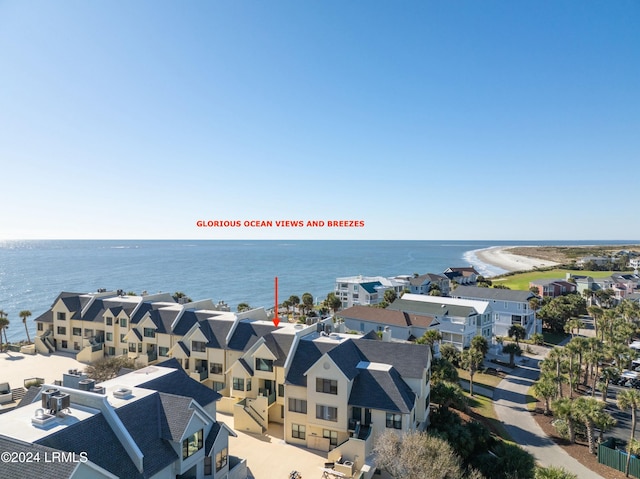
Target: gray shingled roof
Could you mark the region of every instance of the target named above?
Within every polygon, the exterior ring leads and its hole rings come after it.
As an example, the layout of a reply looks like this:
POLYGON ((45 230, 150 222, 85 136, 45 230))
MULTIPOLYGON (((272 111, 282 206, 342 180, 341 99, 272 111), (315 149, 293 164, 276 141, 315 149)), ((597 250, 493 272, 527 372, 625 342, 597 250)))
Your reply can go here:
POLYGON ((405 311, 413 313, 431 316, 438 316, 467 317, 478 313, 473 307, 447 304, 443 305, 439 303, 434 303, 418 301, 414 301, 400 298, 395 300, 392 304, 387 307, 388 310, 392 310, 405 311))
POLYGON ((16 407, 17 408, 33 403, 39 397, 42 387, 38 386, 32 386, 27 389, 25 394, 16 407))
POLYGON ((393 368, 387 371, 367 369, 361 369, 355 379, 353 385, 348 404, 352 406, 395 412, 406 414, 410 413, 413 408, 415 401, 415 394, 400 376, 397 370, 393 368))
MULTIPOLYGON (((21 462, 3 462, 0 471, 0 478, 7 479, 27 478, 50 479, 62 479, 70 477, 77 467, 77 463, 70 461, 66 462, 60 461, 56 461, 46 462, 43 460, 29 463, 21 462)), ((4 436, 0 435, 0 451, 33 454, 40 453, 41 458, 47 454, 47 457, 51 458, 53 453, 59 450, 40 445, 28 443, 4 436)))
POLYGON ((194 410, 191 406, 193 400, 188 397, 164 393, 160 393, 160 400, 166 421, 163 425, 162 437, 175 442, 179 442, 184 434, 186 428, 193 415, 194 410))
POLYGON ((290 384, 302 386, 307 386, 307 379, 304 374, 323 354, 337 346, 337 343, 333 344, 328 342, 315 342, 309 339, 302 337, 298 344, 286 378, 286 384, 290 384))
POLYGON ((377 341, 361 338, 352 340, 360 352, 360 355, 367 361, 392 365, 403 378, 421 378, 424 370, 430 362, 430 347, 427 345, 408 343, 377 341))
POLYGON ((139 387, 164 393, 187 397, 195 399, 200 405, 204 407, 211 403, 220 399, 221 395, 200 383, 190 378, 187 374, 180 366, 178 361, 173 358, 157 365, 158 366, 167 367, 175 369, 174 373, 167 374, 155 379, 142 384, 139 387))
POLYGON ((232 336, 229 341, 228 348, 233 350, 246 351, 261 337, 265 336, 276 328, 274 324, 257 324, 254 322, 240 321, 237 325, 232 336))
POLYGON ((360 353, 353 340, 349 339, 349 340, 344 341, 336 347, 329 351, 327 354, 341 370, 349 380, 353 379, 359 372, 357 368, 358 363, 365 359, 360 353))
POLYGON ((293 343, 294 335, 290 334, 274 334, 273 332, 264 336, 265 344, 270 351, 276 356, 276 360, 274 360, 274 366, 279 367, 283 367, 285 363, 290 350, 293 343))
POLYGON ((455 290, 451 292, 451 297, 461 298, 505 301, 526 302, 531 298, 536 296, 532 292, 528 291, 511 290, 498 288, 486 288, 471 286, 458 286, 455 290))
POLYGON ((209 341, 206 347, 218 349, 226 349, 226 338, 233 324, 233 321, 223 320, 219 320, 209 317, 212 315, 207 315, 207 318, 199 322, 202 331, 209 341))

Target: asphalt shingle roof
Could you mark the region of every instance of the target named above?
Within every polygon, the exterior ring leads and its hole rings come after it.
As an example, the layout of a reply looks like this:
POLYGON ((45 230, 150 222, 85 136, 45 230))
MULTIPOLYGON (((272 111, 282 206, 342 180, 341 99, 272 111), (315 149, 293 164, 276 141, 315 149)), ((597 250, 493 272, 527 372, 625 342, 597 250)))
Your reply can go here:
POLYGON ((531 291, 522 291, 497 288, 487 288, 471 286, 458 286, 455 290, 450 293, 452 297, 476 299, 493 300, 505 301, 526 302, 531 298, 535 296, 531 291))
POLYGON ((439 316, 466 317, 477 314, 475 308, 469 306, 465 306, 434 303, 418 301, 413 301, 401 298, 396 300, 386 308, 389 310, 405 311, 422 315, 427 315, 432 317, 439 316))
POLYGON ((304 373, 325 353, 337 346, 337 343, 333 344, 328 342, 318 342, 303 338, 299 341, 286 378, 286 384, 290 384, 302 386, 307 386, 307 379, 304 373))
POLYGON ((240 321, 237 325, 232 336, 229 341, 228 348, 233 350, 246 351, 260 338, 277 328, 272 324, 258 324, 254 322, 240 321))
POLYGON ((157 365, 158 366, 167 367, 175 369, 174 373, 167 374, 155 379, 142 384, 139 387, 164 393, 187 397, 195 399, 200 405, 204 407, 211 403, 220 399, 221 395, 202 384, 190 378, 184 370, 180 366, 178 361, 173 358, 157 365))
POLYGON ((367 369, 361 369, 355 379, 353 385, 348 404, 352 406, 388 411, 397 412, 407 414, 411 412, 415 402, 415 394, 393 367, 387 371, 367 369))
POLYGON ((166 420, 162 425, 163 426, 162 437, 175 442, 179 442, 182 438, 186 428, 193 415, 192 399, 188 397, 164 393, 160 393, 160 400, 166 420))
MULTIPOLYGON (((26 477, 42 479, 62 479, 70 477, 75 469, 77 468, 77 464, 72 459, 68 461, 54 461, 46 462, 43 460, 29 463, 21 462, 3 462, 0 471, 0 478, 9 479, 26 478, 26 477)), ((52 453, 59 450, 36 444, 28 443, 4 436, 0 435, 0 451, 34 454, 39 453, 43 458, 47 453, 47 457, 52 457, 52 453)))

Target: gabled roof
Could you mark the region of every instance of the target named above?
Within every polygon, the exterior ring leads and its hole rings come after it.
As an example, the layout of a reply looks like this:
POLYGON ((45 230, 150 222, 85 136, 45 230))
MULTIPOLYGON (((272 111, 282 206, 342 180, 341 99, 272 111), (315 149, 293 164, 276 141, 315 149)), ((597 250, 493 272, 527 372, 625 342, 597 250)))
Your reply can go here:
MULTIPOLYGON (((34 462, 28 464, 29 477, 41 479, 62 479, 71 477, 78 465, 70 456, 68 460, 64 460, 47 462, 43 460, 34 462)), ((4 436, 0 435, 0 450, 20 453, 24 453, 29 457, 33 457, 39 452, 41 457, 53 457, 52 453, 59 450, 41 445, 28 443, 4 436)), ((19 462, 3 461, 2 468, 1 477, 6 478, 18 478, 25 477, 26 466, 24 462, 19 462)), ((88 459, 93 462, 91 458, 88 459)))
POLYGON ((431 282, 439 281, 448 279, 444 276, 430 273, 425 273, 427 274, 420 275, 416 277, 413 277, 409 279, 410 284, 414 286, 419 286, 426 282, 427 280, 431 282))
POLYGON ((233 350, 246 351, 260 338, 266 335, 277 328, 273 323, 265 324, 254 321, 239 321, 228 344, 228 348, 233 350))
POLYGON ((277 367, 283 367, 286 361, 292 345, 295 336, 291 334, 278 333, 277 330, 264 336, 265 345, 276 357, 273 364, 277 367))
POLYGON ((194 410, 192 406, 193 400, 189 397, 173 395, 173 394, 160 393, 160 400, 166 420, 161 424, 163 428, 162 433, 162 437, 175 442, 179 442, 182 438, 187 427, 193 415, 194 410))
MULTIPOLYGON (((234 323, 234 321, 211 318, 211 314, 208 314, 206 319, 203 319, 199 321, 200 328, 203 333, 209 340, 207 346, 209 348, 222 349, 226 349, 226 338, 234 323)), ((199 316, 200 312, 196 314, 199 316)))
POLYGON ((396 310, 391 310, 367 306, 357 305, 341 311, 337 314, 338 317, 351 319, 368 321, 378 323, 406 327, 410 325, 410 320, 408 315, 402 311, 396 310))
POLYGON ((307 386, 307 379, 304 373, 325 353, 329 351, 338 345, 337 343, 333 344, 328 342, 323 342, 313 341, 309 338, 302 337, 299 342, 297 347, 286 378, 286 384, 291 384, 301 386, 307 386))
POLYGON ((202 384, 190 378, 182 368, 177 360, 172 358, 164 362, 157 364, 157 366, 173 368, 175 372, 160 377, 142 384, 138 387, 154 390, 160 392, 182 396, 186 396, 195 399, 199 405, 204 407, 211 403, 220 399, 221 395, 202 384))
POLYGON ((354 378, 358 373, 357 365, 364 359, 353 340, 347 340, 330 350, 327 354, 345 375, 350 380, 354 378))
POLYGON ((250 376, 253 376, 253 370, 251 367, 244 358, 240 358, 239 357, 238 362, 245 370, 250 376))
POLYGON ((415 403, 415 394, 400 376, 397 370, 392 367, 388 370, 368 369, 359 369, 359 372, 354 381, 348 404, 352 406, 395 412, 406 414, 410 413, 415 403))
POLYGON ((167 307, 172 305, 165 302, 143 302, 131 319, 131 324, 138 324, 142 319, 148 313, 151 320, 156 327, 156 333, 162 333, 169 334, 172 332, 171 325, 181 311, 180 309, 173 307, 167 307))
POLYGON ((48 310, 42 314, 34 319, 35 322, 49 323, 53 322, 53 312, 52 310, 48 310))
POLYGON ((454 297, 465 298, 473 298, 489 300, 511 301, 520 302, 526 302, 536 295, 529 291, 522 291, 497 288, 486 288, 471 286, 458 286, 450 295, 454 297))
POLYGON ((467 306, 453 305, 416 301, 401 298, 396 300, 386 308, 389 310, 393 310, 406 311, 417 314, 430 316, 432 317, 437 316, 466 317, 477 314, 477 312, 475 308, 467 306))

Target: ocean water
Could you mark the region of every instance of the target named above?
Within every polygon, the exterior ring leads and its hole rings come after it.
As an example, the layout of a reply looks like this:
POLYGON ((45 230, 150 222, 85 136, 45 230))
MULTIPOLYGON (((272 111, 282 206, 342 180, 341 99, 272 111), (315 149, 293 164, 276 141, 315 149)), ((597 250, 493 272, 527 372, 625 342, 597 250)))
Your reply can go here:
POLYGON ((91 292, 101 288, 149 293, 182 291, 195 300, 204 299, 227 302, 234 310, 239 303, 246 302, 255 307, 262 306, 269 307, 274 305, 274 277, 278 276, 280 301, 294 294, 309 292, 320 301, 333 289, 336 276, 377 275, 387 276, 418 273, 441 273, 446 267, 473 265, 484 275, 498 274, 500 269, 481 263, 474 254, 477 250, 493 246, 544 244, 629 244, 637 241, 532 242, 522 241, 225 241, 79 241, 44 241, 0 241, 0 309, 6 312, 11 323, 7 333, 9 340, 23 340, 26 336, 19 312, 26 309, 32 312, 28 325, 31 336, 35 334, 35 318, 47 310, 61 291, 91 292))

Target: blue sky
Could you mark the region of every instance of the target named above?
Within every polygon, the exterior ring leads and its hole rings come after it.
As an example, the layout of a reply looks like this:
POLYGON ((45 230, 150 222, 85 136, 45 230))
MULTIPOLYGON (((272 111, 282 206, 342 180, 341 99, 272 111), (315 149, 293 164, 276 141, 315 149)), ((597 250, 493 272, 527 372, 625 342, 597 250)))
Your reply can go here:
POLYGON ((640 172, 640 3, 636 1, 331 1, 110 1, 0 1, 0 150, 3 206, 0 210, 0 238, 193 239, 237 238, 388 239, 640 239, 634 182, 640 172), (364 220, 365 228, 196 228, 196 220, 364 220))

